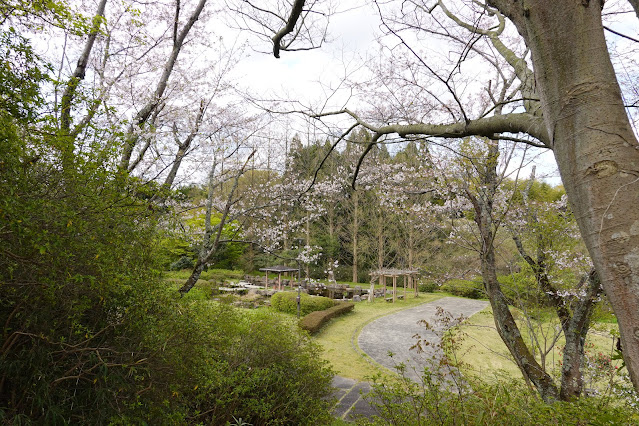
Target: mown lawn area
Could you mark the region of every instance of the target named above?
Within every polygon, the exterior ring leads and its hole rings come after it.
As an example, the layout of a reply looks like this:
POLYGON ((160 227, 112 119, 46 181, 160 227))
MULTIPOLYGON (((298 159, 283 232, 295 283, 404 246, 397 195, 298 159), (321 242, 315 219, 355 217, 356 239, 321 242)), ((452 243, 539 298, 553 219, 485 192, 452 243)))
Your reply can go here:
MULTIPOLYGON (((493 378, 506 376, 514 378, 522 378, 521 374, 496 330, 490 307, 471 317, 461 328, 460 345, 456 355, 464 365, 463 371, 467 374, 471 374, 486 380, 493 378)), ((607 365, 619 366, 620 362, 608 361, 614 348, 614 342, 611 336, 617 329, 617 324, 596 322, 591 327, 586 340, 586 355, 589 366, 584 371, 587 387, 593 388, 601 385, 594 382, 603 380, 603 372, 607 365)), ((564 344, 563 336, 556 337, 556 331, 560 328, 559 323, 555 321, 542 321, 534 323, 536 338, 542 348, 548 348, 545 358, 545 366, 548 371, 552 371, 558 375, 561 368, 562 354, 561 350, 564 344)), ((532 339, 527 327, 524 326, 525 319, 520 312, 513 310, 514 315, 519 325, 525 340, 530 344, 532 339)), ((542 357, 536 352, 537 359, 542 363, 542 357)))

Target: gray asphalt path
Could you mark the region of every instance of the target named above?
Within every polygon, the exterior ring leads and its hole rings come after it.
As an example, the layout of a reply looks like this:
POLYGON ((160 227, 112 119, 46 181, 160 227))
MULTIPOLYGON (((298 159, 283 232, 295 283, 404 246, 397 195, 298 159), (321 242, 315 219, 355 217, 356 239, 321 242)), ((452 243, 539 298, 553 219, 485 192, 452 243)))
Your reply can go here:
POLYGON ((444 327, 437 324, 438 314, 438 308, 442 308, 444 312, 450 313, 454 319, 462 315, 468 318, 488 306, 488 302, 476 300, 447 297, 432 302, 421 305, 379 318, 366 325, 362 330, 358 338, 358 342, 360 349, 378 363, 394 371, 397 363, 406 363, 407 367, 406 374, 411 378, 417 381, 420 377, 420 373, 426 365, 426 358, 433 352, 430 346, 423 348, 428 352, 420 354, 415 350, 409 350, 418 341, 413 337, 417 334, 435 346, 440 340, 436 333, 419 323, 423 319, 440 331, 444 327), (394 353, 393 358, 389 357, 389 353, 394 353))
MULTIPOLYGON (((419 354, 409 349, 417 342, 413 336, 418 334, 432 343, 436 343, 440 340, 436 333, 427 330, 419 321, 424 320, 435 326, 439 306, 455 318, 461 315, 469 317, 488 306, 488 302, 461 298, 446 297, 438 300, 394 313, 375 320, 365 326, 358 337, 358 344, 361 350, 377 362, 395 372, 394 366, 400 362, 410 362, 409 368, 405 371, 407 375, 416 381, 420 378, 418 372, 422 370, 426 363, 424 354, 419 354), (392 358, 388 357, 389 352, 395 353, 392 358)), ((347 420, 352 420, 359 416, 370 417, 375 413, 374 409, 361 397, 372 389, 368 383, 337 376, 334 380, 333 384, 335 391, 334 395, 338 402, 332 411, 335 417, 347 420)), ((434 327, 441 330, 443 326, 434 327)))

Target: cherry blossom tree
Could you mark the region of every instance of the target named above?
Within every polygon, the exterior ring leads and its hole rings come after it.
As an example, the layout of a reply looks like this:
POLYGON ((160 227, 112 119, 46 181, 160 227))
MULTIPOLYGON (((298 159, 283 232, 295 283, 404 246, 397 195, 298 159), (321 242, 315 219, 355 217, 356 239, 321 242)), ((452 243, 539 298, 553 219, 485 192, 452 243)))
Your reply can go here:
MULTIPOLYGON (((639 265, 637 258, 639 213, 632 202, 637 193, 639 152, 637 139, 630 121, 605 36, 604 22, 607 3, 556 1, 515 2, 504 0, 445 2, 441 1, 376 2, 386 33, 395 43, 391 50, 393 67, 378 85, 387 88, 398 108, 385 116, 373 117, 346 108, 330 113, 347 115, 373 133, 373 144, 390 135, 426 135, 455 138, 471 135, 513 139, 553 150, 569 200, 592 259, 619 321, 624 358, 635 388, 639 389, 639 265), (444 41, 442 52, 426 52, 422 40, 434 39, 444 41), (466 63, 485 63, 493 72, 470 75, 466 63), (474 87, 490 89, 487 97, 468 96, 474 87), (422 77, 422 84, 413 85, 414 76, 422 77), (408 83, 394 87, 386 83, 393 81, 408 83), (478 85, 471 82, 476 79, 484 80, 478 85), (413 97, 402 96, 412 91, 413 97)), ((637 2, 615 3, 610 7, 629 6, 637 13, 637 2)))

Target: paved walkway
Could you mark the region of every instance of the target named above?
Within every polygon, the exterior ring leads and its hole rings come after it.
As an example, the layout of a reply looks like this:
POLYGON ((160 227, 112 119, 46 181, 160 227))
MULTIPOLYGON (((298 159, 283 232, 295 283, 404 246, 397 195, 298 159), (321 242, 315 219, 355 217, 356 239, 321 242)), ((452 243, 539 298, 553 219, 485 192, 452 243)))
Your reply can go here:
MULTIPOLYGON (((454 319, 462 315, 469 317, 488 306, 488 302, 461 298, 446 297, 432 302, 427 303, 379 318, 366 325, 361 331, 358 338, 358 344, 361 350, 378 363, 394 372, 394 367, 397 363, 404 362, 410 366, 406 370, 407 376, 417 381, 421 376, 417 373, 424 370, 426 354, 419 354, 409 349, 417 342, 413 336, 418 334, 432 343, 437 343, 439 339, 434 332, 426 329, 419 321, 424 320, 434 325, 436 323, 438 307, 451 314, 454 319), (389 352, 394 354, 393 358, 388 357, 389 352)), ((333 384, 338 402, 333 411, 335 417, 347 420, 352 420, 358 415, 369 417, 375 414, 374 409, 360 396, 369 392, 371 388, 370 384, 366 382, 361 382, 337 376, 334 380, 333 384)))

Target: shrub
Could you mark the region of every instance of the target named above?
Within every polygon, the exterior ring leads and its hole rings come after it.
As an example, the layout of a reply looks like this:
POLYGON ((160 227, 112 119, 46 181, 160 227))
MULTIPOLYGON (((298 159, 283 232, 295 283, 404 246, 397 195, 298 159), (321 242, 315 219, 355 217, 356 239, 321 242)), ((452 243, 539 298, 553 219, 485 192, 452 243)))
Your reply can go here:
POLYGON ((452 294, 456 296, 469 298, 474 299, 479 299, 486 296, 485 295, 482 281, 453 280, 450 280, 441 286, 441 290, 452 294))
POLYGON ((418 285, 418 288, 419 292, 424 292, 431 293, 438 289, 439 288, 437 284, 433 281, 420 281, 418 285))
MULTIPOLYGON (((277 424, 326 424, 330 422, 330 402, 332 373, 326 362, 320 360, 320 347, 283 315, 267 310, 248 311, 219 304, 207 306, 200 303, 187 304, 181 318, 176 318, 164 327, 173 338, 167 362, 173 364, 173 371, 167 370, 170 375, 169 401, 174 402, 173 411, 181 412, 184 419, 189 418, 189 423, 206 424, 226 424, 236 417, 254 425, 277 424), (190 333, 180 332, 187 327, 190 333)), ((163 419, 158 418, 156 424, 167 424, 163 419)), ((147 420, 146 414, 141 413, 140 418, 147 420)))
POLYGON ((169 269, 173 271, 177 271, 185 269, 193 269, 194 265, 193 259, 187 256, 182 256, 180 259, 174 262, 170 265, 169 269))
MULTIPOLYGON (((336 302, 332 299, 320 296, 311 296, 305 293, 301 293, 301 301, 300 315, 305 316, 312 312, 324 310, 334 306, 336 302)), ((271 305, 276 311, 292 314, 297 314, 297 292, 278 292, 271 297, 271 305)))
POLYGON ((291 320, 272 312, 249 313, 214 303, 182 299, 153 272, 157 265, 155 251, 157 210, 141 192, 153 185, 140 185, 133 179, 106 171, 101 161, 77 157, 77 169, 48 164, 49 152, 37 161, 37 140, 28 148, 0 115, 0 222, 3 228, 0 238, 0 323, 4 325, 0 345, 0 420, 4 424, 225 424, 234 415, 254 424, 326 424, 329 420, 331 370, 319 357, 319 348, 291 320))
POLYGON ((330 308, 325 310, 312 312, 310 313, 300 320, 299 324, 300 328, 306 330, 310 333, 313 334, 319 331, 321 327, 331 319, 337 317, 353 310, 355 304, 346 302, 341 302, 330 308))
POLYGON ((610 399, 583 397, 573 402, 556 402, 552 404, 546 404, 539 398, 537 393, 529 389, 521 382, 499 380, 490 384, 475 380, 461 393, 454 392, 434 382, 431 372, 426 370, 422 379, 424 383, 415 383, 408 379, 386 383, 375 380, 372 391, 367 397, 375 407, 378 414, 370 419, 363 419, 357 424, 366 425, 386 425, 390 424, 413 425, 457 425, 461 424, 506 425, 515 424, 525 426, 532 426, 548 424, 565 425, 584 425, 588 424, 629 425, 639 423, 639 413, 635 410, 610 404, 610 399))

